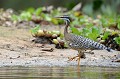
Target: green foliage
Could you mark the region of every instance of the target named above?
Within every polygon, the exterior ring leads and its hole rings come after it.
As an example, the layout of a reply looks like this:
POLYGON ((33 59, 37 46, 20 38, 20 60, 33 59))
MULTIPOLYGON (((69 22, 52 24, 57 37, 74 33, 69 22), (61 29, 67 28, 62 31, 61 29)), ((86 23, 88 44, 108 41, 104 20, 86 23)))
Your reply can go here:
POLYGON ((49 13, 46 12, 46 13, 43 12, 45 8, 46 7, 40 7, 36 9, 32 8, 30 8, 26 10, 21 12, 19 15, 14 15, 16 14, 12 15, 12 20, 15 21, 31 21, 33 16, 35 16, 37 19, 46 21, 51 22, 54 24, 60 24, 64 22, 61 20, 55 19, 54 17, 61 14, 61 12, 57 9, 53 10, 49 13), (38 17, 39 17, 39 18, 38 19, 38 17))
POLYGON ((120 31, 120 16, 118 16, 117 21, 118 25, 117 23, 117 27, 120 31))
POLYGON ((120 35, 119 37, 115 37, 114 39, 116 42, 116 43, 120 45, 120 35))
POLYGON ((108 27, 109 25, 107 24, 109 24, 108 20, 104 17, 103 16, 100 20, 102 24, 103 27, 108 27))
MULTIPOLYGON (((102 33, 101 28, 107 28, 112 27, 116 25, 117 27, 118 28, 114 27, 117 29, 120 29, 120 16, 114 16, 116 15, 110 16, 102 15, 101 17, 101 14, 99 18, 96 18, 94 19, 86 15, 85 15, 78 11, 73 11, 71 10, 65 13, 65 14, 69 14, 69 15, 72 19, 71 24, 70 24, 72 33, 79 35, 81 35, 96 41, 97 37, 99 37, 101 33, 103 34, 102 38, 103 40, 107 39, 109 34, 110 34, 109 32, 105 32, 104 34, 102 33), (74 27, 83 28, 79 30, 77 28, 74 27)), ((41 21, 41 20, 44 21, 50 22, 57 25, 60 24, 61 24, 65 21, 61 20, 59 20, 55 18, 57 16, 64 15, 64 13, 59 9, 53 9, 50 11, 48 12, 43 10, 45 10, 45 7, 40 7, 36 9, 32 8, 30 8, 24 11, 23 11, 18 15, 12 15, 12 20, 15 21, 32 21, 33 17, 34 16, 41 21)), ((38 31, 38 25, 36 28, 32 29, 31 33, 32 31, 32 33, 36 32, 37 29, 38 31)), ((93 4, 90 4, 88 7, 90 8, 93 4)), ((98 10, 97 9, 97 7, 96 9, 94 5, 94 9, 98 10)), ((99 7, 101 6, 103 5, 99 5, 99 7)), ((90 9, 89 9, 89 10, 93 11, 90 9)), ((83 9, 85 9, 84 7, 83 9)), ((62 35, 61 37, 63 37, 62 35)))
POLYGON ((96 41, 97 37, 99 36, 101 32, 100 33, 100 28, 96 27, 91 27, 93 28, 88 29, 90 28, 84 29, 83 30, 83 35, 86 37, 96 41))
POLYGON ((18 20, 18 16, 14 14, 14 15, 11 16, 11 18, 13 21, 17 21, 18 20))
POLYGON ((81 33, 78 29, 73 26, 74 27, 71 27, 72 34, 73 33, 79 35, 81 35, 81 33))
POLYGON ((120 21, 117 26, 117 27, 120 31, 120 21))
POLYGON ((116 16, 102 16, 102 18, 100 20, 101 23, 104 28, 109 27, 113 27, 117 25, 117 28, 115 29, 119 29, 119 21, 120 23, 119 19, 116 18, 116 16))
POLYGON ((52 18, 50 15, 46 14, 43 14, 42 12, 42 17, 45 19, 43 20, 50 21, 52 20, 52 18))
POLYGON ((99 36, 101 32, 100 33, 100 28, 94 27, 91 28, 91 33, 88 34, 88 37, 93 40, 96 40, 98 36, 99 36))
MULTIPOLYGON (((31 21, 33 16, 34 16, 39 19, 42 20, 50 22, 52 22, 52 23, 57 25, 58 24, 64 23, 62 22, 64 21, 53 18, 56 16, 65 15, 61 12, 62 11, 58 9, 54 9, 47 13, 48 12, 44 13, 45 7, 40 7, 36 9, 32 8, 30 8, 24 11, 23 11, 18 15, 12 15, 12 20, 17 21, 31 21)), ((95 25, 92 21, 94 21, 94 19, 91 19, 89 16, 85 15, 81 15, 81 12, 76 12, 71 10, 67 12, 72 18, 73 19, 74 19, 71 24, 73 26, 87 26, 85 27, 90 28, 95 25)), ((102 15, 104 16, 100 16, 102 17, 96 20, 100 21, 96 23, 99 24, 101 23, 103 27, 108 27, 112 25, 116 25, 117 23, 117 28, 120 29, 120 21, 119 16, 116 20, 116 16, 108 16, 102 15)))
POLYGON ((107 39, 110 34, 109 30, 108 32, 107 30, 103 35, 102 39, 104 40, 107 39))
POLYGON ((37 33, 40 28, 40 25, 36 25, 36 27, 30 30, 31 34, 33 34, 33 35, 37 33))
POLYGON ((83 28, 82 30, 82 34, 80 35, 87 37, 88 37, 88 35, 91 31, 91 30, 87 28, 83 28))
POLYGON ((36 11, 35 10, 35 9, 31 7, 32 8, 28 8, 27 11, 28 12, 32 13, 31 14, 36 11))
POLYGON ((30 21, 32 17, 30 12, 23 11, 20 15, 19 18, 21 22, 21 20, 30 21))
POLYGON ((81 35, 85 37, 89 38, 96 41, 97 37, 99 36, 101 32, 100 28, 96 27, 88 28, 84 28, 80 31, 76 28, 75 27, 71 27, 72 33, 79 35, 81 35))
POLYGON ((12 15, 11 19, 14 21, 30 21, 32 17, 32 14, 30 12, 24 11, 19 15, 12 15))
POLYGON ((39 16, 43 9, 41 7, 39 8, 38 8, 34 11, 36 12, 32 12, 36 15, 39 16))

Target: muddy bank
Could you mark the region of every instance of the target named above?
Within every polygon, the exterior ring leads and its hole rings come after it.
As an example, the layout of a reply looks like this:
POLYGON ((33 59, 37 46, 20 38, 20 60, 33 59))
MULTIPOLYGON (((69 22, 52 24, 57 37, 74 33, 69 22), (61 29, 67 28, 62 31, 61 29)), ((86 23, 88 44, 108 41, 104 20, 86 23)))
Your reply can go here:
MULTIPOLYGON (((77 55, 77 51, 70 49, 56 49, 54 45, 50 44, 52 45, 45 44, 47 45, 39 44, 35 44, 31 42, 31 39, 34 38, 30 35, 29 30, 25 29, 8 28, 4 27, 0 27, 0 62, 0 66, 30 66, 34 65, 49 66, 62 66, 77 65, 77 62, 75 61, 68 61, 68 57, 72 57, 77 55), (47 51, 42 49, 51 49, 52 47, 52 51, 47 50, 47 51)), ((106 50, 93 50, 94 54, 90 54, 86 53, 86 58, 81 60, 80 64, 82 65, 89 66, 101 66, 116 67, 120 67, 120 62, 113 62, 114 60, 118 60, 120 59, 119 52, 117 51, 113 52, 113 53, 105 51, 106 50)))
MULTIPOLYGON (((1 52, 2 50, 0 57, 0 66, 27 66, 37 65, 44 66, 62 66, 77 65, 77 62, 75 61, 67 61, 68 59, 68 57, 76 56, 77 54, 77 52, 73 50, 66 49, 61 52, 61 50, 54 50, 54 52, 44 52, 39 50, 39 51, 32 50, 28 52, 29 51, 23 52, 7 51, 3 49, 0 50, 1 52)), ((88 54, 86 54, 86 59, 81 59, 81 63, 79 64, 83 65, 88 66, 86 65, 91 66, 101 66, 116 67, 120 67, 120 63, 118 62, 111 62, 116 58, 112 56, 114 56, 114 54, 110 54, 105 51, 93 51, 96 53, 92 55, 88 54)))

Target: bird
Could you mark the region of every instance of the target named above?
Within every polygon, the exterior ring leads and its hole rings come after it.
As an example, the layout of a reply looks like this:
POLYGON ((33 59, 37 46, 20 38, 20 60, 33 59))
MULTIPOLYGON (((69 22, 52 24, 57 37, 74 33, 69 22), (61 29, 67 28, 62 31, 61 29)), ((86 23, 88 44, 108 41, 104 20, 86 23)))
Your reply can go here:
POLYGON ((70 26, 71 18, 69 16, 63 15, 65 16, 60 16, 56 17, 56 18, 65 20, 66 24, 65 23, 64 33, 64 37, 66 42, 69 48, 70 47, 72 49, 77 50, 78 51, 78 55, 74 57, 68 59, 71 61, 76 58, 77 58, 78 64, 79 66, 80 64, 80 58, 85 58, 85 53, 84 55, 85 50, 96 50, 94 49, 99 50, 108 50, 106 51, 110 52, 113 50, 111 48, 107 47, 106 46, 102 44, 92 40, 88 38, 84 37, 83 36, 74 34, 69 32, 68 29, 70 26))

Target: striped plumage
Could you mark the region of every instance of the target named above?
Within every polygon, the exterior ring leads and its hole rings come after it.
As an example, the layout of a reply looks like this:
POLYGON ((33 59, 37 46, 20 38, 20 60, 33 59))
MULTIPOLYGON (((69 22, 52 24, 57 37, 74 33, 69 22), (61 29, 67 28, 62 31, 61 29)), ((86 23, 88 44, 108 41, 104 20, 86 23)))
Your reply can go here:
MULTIPOLYGON (((84 50, 90 49, 91 50, 97 49, 98 50, 106 50, 110 52, 111 51, 113 50, 105 46, 104 45, 94 41, 88 38, 81 36, 73 34, 68 32, 68 27, 70 23, 70 17, 66 16, 62 16, 60 17, 56 17, 59 18, 64 19, 66 21, 66 25, 64 31, 64 35, 65 39, 67 42, 69 47, 78 51, 79 55, 78 53, 78 56, 71 58, 71 60, 76 59, 74 58, 79 57, 78 60, 80 61, 81 56, 84 55, 84 50)), ((78 63, 79 65, 79 62, 78 63)))
POLYGON ((88 38, 87 38, 80 36, 72 34, 67 35, 69 34, 65 35, 65 39, 67 42, 69 47, 76 50, 88 50, 86 49, 95 50, 93 49, 100 50, 104 50, 104 49, 110 52, 111 50, 111 49, 105 46, 104 45, 94 41, 88 38))
POLYGON ((66 22, 66 26, 64 30, 64 35, 65 39, 67 42, 69 47, 73 49, 77 50, 81 49, 80 50, 92 49, 91 50, 97 49, 100 50, 104 50, 104 49, 108 51, 111 51, 111 49, 105 46, 104 45, 94 41, 88 38, 86 38, 82 36, 77 35, 69 33, 68 32, 68 27, 70 23, 70 17, 66 16, 61 16, 63 17, 58 17, 64 19, 66 22))

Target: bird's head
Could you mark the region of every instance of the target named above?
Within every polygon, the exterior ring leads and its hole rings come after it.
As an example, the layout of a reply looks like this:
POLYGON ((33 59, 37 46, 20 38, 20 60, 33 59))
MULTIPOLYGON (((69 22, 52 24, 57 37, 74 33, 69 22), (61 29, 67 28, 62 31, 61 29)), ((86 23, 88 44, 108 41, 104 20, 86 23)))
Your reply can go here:
POLYGON ((68 25, 71 21, 71 18, 69 16, 65 15, 63 16, 56 17, 56 18, 65 20, 68 25))

